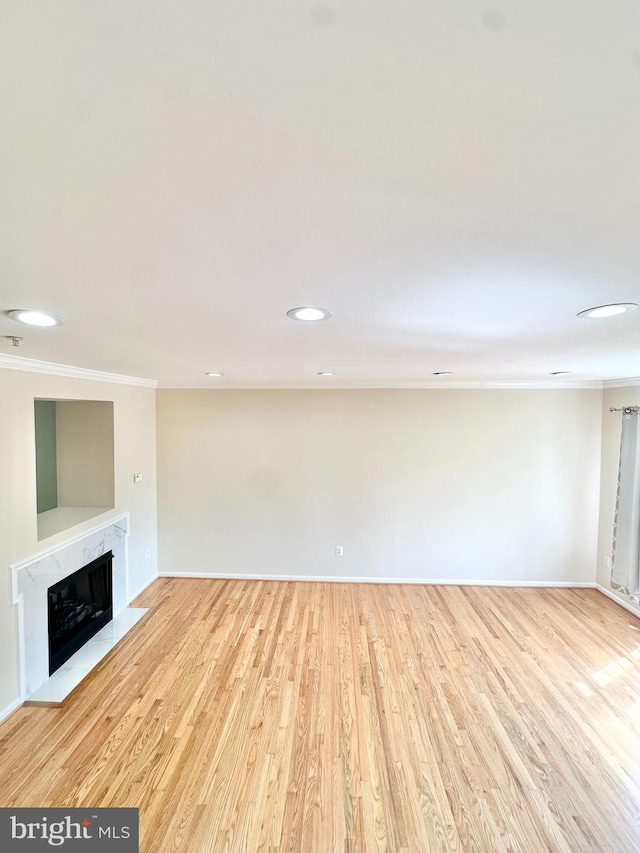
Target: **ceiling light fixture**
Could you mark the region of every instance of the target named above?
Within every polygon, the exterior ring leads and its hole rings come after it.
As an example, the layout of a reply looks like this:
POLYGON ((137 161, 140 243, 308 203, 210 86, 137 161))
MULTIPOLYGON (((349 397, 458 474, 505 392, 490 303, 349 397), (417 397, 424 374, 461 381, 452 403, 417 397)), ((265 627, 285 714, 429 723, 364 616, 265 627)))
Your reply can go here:
POLYGON ((218 372, 208 372, 204 375, 210 376, 208 377, 213 377, 218 378, 216 377, 221 377, 225 374, 218 372))
POLYGON ((331 377, 335 375, 335 373, 327 371, 322 371, 324 372, 318 372, 317 376, 326 377, 331 377))
POLYGON ((63 322, 61 318, 55 315, 45 312, 28 309, 13 309, 6 312, 10 318, 24 324, 39 327, 51 327, 61 325, 63 322))
POLYGON ((586 309, 578 313, 576 317, 583 318, 590 318, 597 319, 615 316, 630 312, 638 308, 638 304, 634 303, 618 303, 616 304, 609 304, 586 309))
POLYGON ((562 376, 569 375, 573 372, 571 371, 554 371, 550 373, 550 375, 555 376, 562 376))
POLYGON ((452 371, 436 371, 438 372, 433 372, 432 376, 448 376, 452 375, 452 371))
POLYGON ((288 310, 287 312, 287 316, 294 320, 306 322, 316 322, 328 319, 332 316, 331 312, 326 309, 315 307, 300 307, 288 310))

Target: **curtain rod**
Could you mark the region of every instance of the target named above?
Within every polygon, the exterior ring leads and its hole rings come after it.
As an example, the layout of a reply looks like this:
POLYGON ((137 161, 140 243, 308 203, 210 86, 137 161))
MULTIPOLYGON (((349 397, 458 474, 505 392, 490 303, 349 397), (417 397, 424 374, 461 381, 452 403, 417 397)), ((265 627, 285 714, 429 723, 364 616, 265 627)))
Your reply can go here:
POLYGON ((623 412, 626 414, 636 414, 640 413, 640 406, 627 406, 619 408, 611 407, 609 409, 610 412, 623 412))

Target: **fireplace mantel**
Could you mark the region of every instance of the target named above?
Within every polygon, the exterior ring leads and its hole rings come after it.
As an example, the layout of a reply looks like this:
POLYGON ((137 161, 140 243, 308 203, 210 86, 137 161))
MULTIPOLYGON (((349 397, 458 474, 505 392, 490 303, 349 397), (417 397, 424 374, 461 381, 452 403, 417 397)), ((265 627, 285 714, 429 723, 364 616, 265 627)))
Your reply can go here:
POLYGON ((129 599, 128 551, 129 513, 124 513, 36 555, 12 565, 11 570, 13 604, 17 607, 20 669, 20 691, 22 701, 27 700, 49 680, 48 661, 47 591, 49 587, 73 573, 109 550, 113 552, 113 619, 126 610, 129 599))

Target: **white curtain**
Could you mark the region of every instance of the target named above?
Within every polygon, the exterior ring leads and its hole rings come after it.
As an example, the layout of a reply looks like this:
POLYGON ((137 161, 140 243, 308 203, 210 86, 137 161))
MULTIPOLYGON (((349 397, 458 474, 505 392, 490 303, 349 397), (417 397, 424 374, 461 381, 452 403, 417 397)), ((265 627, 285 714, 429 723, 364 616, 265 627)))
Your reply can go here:
POLYGON ((611 586, 636 599, 640 599, 640 419, 638 406, 623 409, 622 428, 613 538, 611 586))

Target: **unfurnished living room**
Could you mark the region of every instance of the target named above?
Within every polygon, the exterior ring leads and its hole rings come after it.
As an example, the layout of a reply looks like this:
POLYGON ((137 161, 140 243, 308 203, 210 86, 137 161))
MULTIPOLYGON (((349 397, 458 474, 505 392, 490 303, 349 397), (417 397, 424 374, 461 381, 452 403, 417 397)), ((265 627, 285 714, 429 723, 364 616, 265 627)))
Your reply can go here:
POLYGON ((638 853, 640 832, 640 6, 630 0, 377 0, 260 3, 225 0, 4 0, 0 5, 0 211, 0 793, 0 850, 138 850, 149 853, 638 853))

